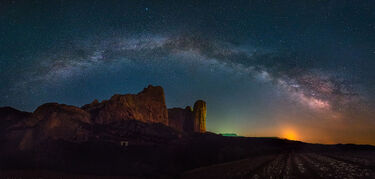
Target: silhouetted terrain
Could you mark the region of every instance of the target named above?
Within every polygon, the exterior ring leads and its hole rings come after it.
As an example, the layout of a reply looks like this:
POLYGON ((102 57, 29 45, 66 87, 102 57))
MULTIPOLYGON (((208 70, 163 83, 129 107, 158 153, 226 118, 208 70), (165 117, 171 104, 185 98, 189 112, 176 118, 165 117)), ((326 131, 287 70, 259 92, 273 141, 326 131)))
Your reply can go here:
POLYGON ((115 95, 109 100, 100 102, 96 101, 80 108, 73 106, 54 103, 48 103, 41 106, 32 113, 23 112, 8 107, 0 108, 0 170, 0 177, 39 177, 54 178, 59 177, 102 178, 271 178, 375 178, 375 147, 366 145, 326 145, 312 144, 275 138, 265 138, 231 137, 219 135, 205 131, 205 102, 200 100, 194 106, 194 110, 190 107, 167 109, 164 101, 164 93, 161 87, 149 86, 140 93, 133 95, 115 95))

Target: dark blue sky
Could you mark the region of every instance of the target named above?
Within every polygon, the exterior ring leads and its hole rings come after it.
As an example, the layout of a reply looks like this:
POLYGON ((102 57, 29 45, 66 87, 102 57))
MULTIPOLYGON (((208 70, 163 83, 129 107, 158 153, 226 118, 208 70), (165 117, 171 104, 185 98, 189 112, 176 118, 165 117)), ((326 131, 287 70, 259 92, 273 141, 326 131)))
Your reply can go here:
POLYGON ((286 137, 288 133, 295 133, 296 139, 314 142, 335 143, 339 142, 370 143, 375 140, 375 39, 375 3, 371 1, 316 0, 306 1, 179 1, 122 1, 118 0, 100 1, 0 1, 0 106, 11 106, 30 112, 43 103, 55 101, 79 106, 90 102, 94 99, 104 100, 116 93, 137 93, 149 84, 164 86, 168 107, 192 105, 196 99, 204 99, 208 105, 207 129, 216 132, 232 132, 249 136, 275 136, 286 137))

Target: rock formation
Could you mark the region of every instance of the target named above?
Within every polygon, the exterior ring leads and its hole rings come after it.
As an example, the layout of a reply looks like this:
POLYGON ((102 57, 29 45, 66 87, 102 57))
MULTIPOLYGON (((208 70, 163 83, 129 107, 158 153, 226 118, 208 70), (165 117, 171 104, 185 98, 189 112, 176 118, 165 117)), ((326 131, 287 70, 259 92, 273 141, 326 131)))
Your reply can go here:
POLYGON ((169 122, 169 126, 179 131, 184 132, 193 132, 194 130, 193 111, 190 106, 187 106, 185 109, 181 108, 174 108, 168 109, 169 122))
POLYGON ((199 100, 195 102, 193 111, 194 113, 194 131, 197 132, 201 132, 201 133, 206 131, 206 104, 203 100, 199 100))
POLYGON ((42 138, 45 137, 53 139, 62 139, 72 141, 85 141, 89 136, 89 131, 88 126, 92 123, 90 117, 89 113, 77 107, 62 104, 52 103, 47 103, 37 108, 34 112, 32 116, 33 119, 38 121, 37 125, 35 128, 39 134, 38 138, 42 138))
POLYGON ((135 95, 131 94, 121 95, 117 94, 113 96, 108 100, 99 103, 96 99, 93 103, 83 106, 82 109, 90 113, 94 122, 101 124, 108 124, 120 120, 137 120, 148 123, 161 123, 168 126, 168 113, 167 108, 165 102, 165 98, 163 88, 159 86, 153 86, 149 85, 149 86, 139 93, 135 95))
POLYGON ((0 110, 0 138, 4 136, 3 134, 4 134, 13 127, 17 125, 30 118, 31 114, 32 113, 20 111, 10 107, 1 107, 0 110))
POLYGON ((75 142, 80 142, 87 141, 90 135, 91 135, 90 126, 92 124, 89 113, 77 107, 63 104, 53 103, 47 103, 40 106, 30 115, 28 119, 17 124, 13 126, 13 130, 7 134, 11 140, 20 141, 17 145, 18 148, 22 150, 29 149, 42 142, 46 140, 57 140, 61 139, 66 141, 75 142))
POLYGON ((178 130, 182 132, 195 132, 204 133, 206 130, 206 103, 202 100, 197 100, 194 105, 194 109, 192 110, 190 106, 188 106, 184 109, 180 108, 176 108, 168 109, 169 121, 169 126, 178 130))
POLYGON ((31 113, 27 112, 20 111, 10 107, 1 107, 0 110, 0 129, 4 130, 3 128, 12 124, 15 124, 28 118, 31 116, 31 113))
POLYGON ((141 92, 137 94, 114 95, 110 99, 100 102, 96 100, 79 108, 79 107, 55 103, 47 103, 40 106, 32 113, 24 112, 8 107, 0 108, 0 141, 6 141, 9 148, 17 148, 23 150, 31 149, 48 140, 56 141, 61 140, 76 143, 86 142, 90 140, 104 140, 112 142, 131 138, 135 140, 139 143, 145 143, 145 141, 159 143, 184 135, 183 133, 198 132, 205 132, 206 103, 199 99, 194 105, 194 110, 189 106, 184 109, 180 108, 167 109, 165 102, 163 87, 150 85, 141 92))
POLYGON ((91 123, 90 117, 89 113, 77 107, 63 104, 53 103, 47 103, 38 107, 33 113, 32 117, 38 120, 39 121, 49 121, 50 126, 49 124, 48 128, 52 128, 57 126, 61 123, 67 121, 75 121, 85 123, 91 123))

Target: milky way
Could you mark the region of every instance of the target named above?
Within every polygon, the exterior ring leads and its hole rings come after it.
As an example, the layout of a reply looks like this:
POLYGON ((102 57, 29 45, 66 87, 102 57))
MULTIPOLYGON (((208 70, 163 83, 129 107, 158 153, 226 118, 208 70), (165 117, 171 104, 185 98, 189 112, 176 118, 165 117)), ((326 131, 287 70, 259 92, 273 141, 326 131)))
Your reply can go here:
POLYGON ((23 85, 20 90, 33 85, 33 83, 53 85, 61 80, 69 80, 69 78, 77 77, 94 70, 99 67, 108 66, 120 61, 137 62, 144 61, 148 58, 155 63, 171 56, 177 56, 183 54, 190 57, 199 59, 201 64, 211 60, 213 66, 221 66, 233 69, 234 71, 255 77, 259 80, 272 82, 275 86, 281 88, 287 92, 292 99, 315 110, 328 110, 346 107, 346 105, 350 105, 352 101, 360 97, 358 93, 341 82, 337 77, 331 76, 326 72, 322 72, 315 69, 302 69, 297 66, 290 69, 282 69, 279 65, 284 62, 276 61, 289 57, 284 57, 278 52, 264 52, 264 54, 257 54, 253 51, 247 51, 232 45, 208 40, 193 36, 162 37, 158 36, 147 35, 146 37, 140 37, 132 39, 126 38, 120 38, 105 40, 104 43, 98 45, 90 44, 86 46, 76 46, 72 49, 48 56, 46 56, 42 62, 34 67, 38 71, 32 71, 27 74, 26 81, 21 81, 19 85, 23 85), (273 58, 278 58, 270 65, 265 65, 262 60, 273 60, 273 58))

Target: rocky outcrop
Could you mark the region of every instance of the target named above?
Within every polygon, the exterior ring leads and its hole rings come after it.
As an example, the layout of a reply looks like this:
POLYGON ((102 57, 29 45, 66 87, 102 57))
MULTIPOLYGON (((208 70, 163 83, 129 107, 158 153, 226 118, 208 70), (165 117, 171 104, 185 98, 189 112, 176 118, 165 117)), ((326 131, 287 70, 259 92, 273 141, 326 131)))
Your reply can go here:
POLYGON ((22 150, 31 148, 36 145, 43 141, 50 139, 55 140, 61 139, 66 141, 75 142, 80 142, 87 141, 91 134, 90 127, 91 122, 89 113, 77 107, 63 104, 53 103, 46 103, 37 108, 33 113, 28 122, 24 122, 23 129, 17 130, 13 130, 12 134, 14 139, 15 137, 21 131, 23 131, 23 135, 18 146, 18 148, 22 150))
POLYGON ((203 100, 199 100, 195 102, 193 111, 194 113, 194 131, 197 132, 206 132, 206 104, 203 100))
POLYGON ((12 127, 16 125, 18 125, 29 118, 30 118, 31 114, 32 113, 20 111, 10 107, 1 107, 0 110, 0 138, 3 136, 2 133, 7 133, 8 130, 12 127))
POLYGON ((11 107, 0 107, 0 120, 1 122, 6 121, 21 119, 23 119, 29 117, 31 114, 32 113, 20 111, 11 107))
POLYGON ((20 111, 16 109, 9 107, 1 107, 0 110, 0 127, 5 127, 11 124, 14 124, 26 119, 30 117, 32 113, 20 111))
POLYGON ((162 143, 179 138, 186 132, 205 132, 205 127, 206 105, 204 101, 200 100, 194 104, 194 110, 189 106, 184 109, 180 108, 167 109, 165 102, 163 87, 150 85, 141 92, 137 94, 114 95, 110 99, 100 102, 96 100, 79 108, 79 107, 55 103, 47 103, 40 106, 32 113, 24 112, 8 107, 0 108, 0 141, 5 141, 10 151, 17 148, 23 150, 32 149, 47 141, 64 141, 76 143, 88 142, 92 140, 115 142, 132 139, 131 142, 140 144, 151 143, 162 143))
POLYGON ((53 128, 57 126, 61 123, 71 121, 75 121, 83 123, 91 123, 90 117, 89 113, 77 107, 63 104, 53 103, 47 103, 38 107, 33 113, 32 117, 39 121, 49 121, 48 129, 49 128, 53 128))
POLYGON ((190 106, 188 106, 184 109, 180 108, 174 108, 168 109, 169 122, 169 126, 179 131, 184 132, 193 132, 194 130, 193 115, 193 111, 190 106))
POLYGON ((87 127, 92 123, 90 119, 90 114, 87 112, 77 107, 62 104, 52 103, 47 103, 37 108, 33 114, 33 118, 39 121, 37 128, 42 135, 41 137, 48 137, 54 139, 63 139, 73 141, 84 141, 88 139, 89 133, 87 127))
POLYGON ((96 101, 88 105, 83 106, 82 109, 90 113, 94 122, 101 124, 108 124, 120 120, 136 120, 148 123, 161 123, 168 126, 168 113, 167 108, 165 102, 165 98, 163 89, 159 86, 153 86, 149 85, 149 86, 139 93, 134 95, 134 94, 119 95, 119 94, 113 96, 108 100, 104 101, 100 103, 96 101))
POLYGON ((206 132, 206 103, 202 100, 197 100, 194 105, 194 109, 192 110, 190 106, 188 106, 184 109, 180 108, 176 108, 168 109, 169 121, 169 126, 176 129, 177 130, 183 132, 197 132, 202 133, 206 132))

